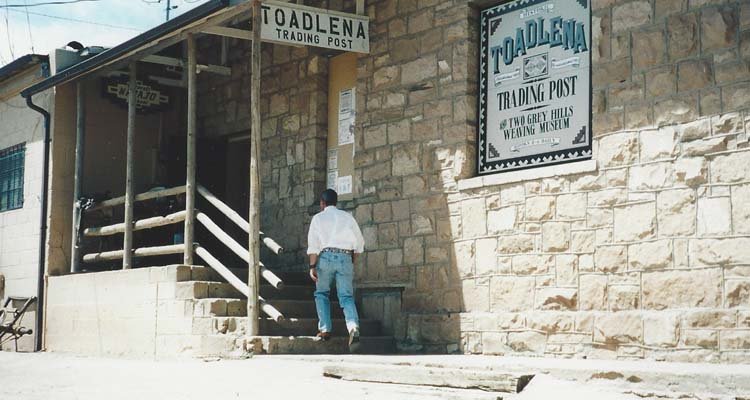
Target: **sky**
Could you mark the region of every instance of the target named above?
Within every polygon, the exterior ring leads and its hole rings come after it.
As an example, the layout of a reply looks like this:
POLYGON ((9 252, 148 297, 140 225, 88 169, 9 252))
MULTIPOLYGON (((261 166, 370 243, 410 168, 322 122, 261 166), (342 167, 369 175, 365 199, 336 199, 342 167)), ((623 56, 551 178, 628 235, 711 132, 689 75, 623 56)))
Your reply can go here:
MULTIPOLYGON (((75 0, 0 0, 0 67, 26 54, 49 54, 53 49, 63 47, 71 41, 75 40, 86 46, 100 46, 111 47, 164 22, 166 17, 166 0, 92 0, 60 5, 30 6, 35 4, 55 1, 66 2, 75 0), (32 7, 3 8, 7 5, 27 5, 32 7)), ((205 2, 207 0, 171 0, 171 6, 178 6, 170 14, 171 19, 205 2)))

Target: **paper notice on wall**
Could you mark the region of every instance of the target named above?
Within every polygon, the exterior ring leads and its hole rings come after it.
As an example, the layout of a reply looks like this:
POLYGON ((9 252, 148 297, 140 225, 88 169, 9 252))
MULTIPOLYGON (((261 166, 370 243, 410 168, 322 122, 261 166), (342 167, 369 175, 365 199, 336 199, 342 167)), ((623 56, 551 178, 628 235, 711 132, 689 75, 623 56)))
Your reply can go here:
POLYGON ((333 171, 338 169, 338 150, 336 149, 329 149, 328 152, 327 170, 329 171, 333 171))
POLYGON ((352 175, 348 175, 350 176, 338 177, 338 187, 337 191, 339 195, 344 194, 351 194, 352 192, 352 175))
POLYGON ((354 143, 355 112, 355 92, 354 88, 351 88, 340 91, 339 96, 338 129, 338 145, 342 145, 354 143))
POLYGON ((339 171, 335 170, 333 171, 329 171, 327 175, 327 188, 330 189, 337 190, 338 178, 338 172, 339 171))

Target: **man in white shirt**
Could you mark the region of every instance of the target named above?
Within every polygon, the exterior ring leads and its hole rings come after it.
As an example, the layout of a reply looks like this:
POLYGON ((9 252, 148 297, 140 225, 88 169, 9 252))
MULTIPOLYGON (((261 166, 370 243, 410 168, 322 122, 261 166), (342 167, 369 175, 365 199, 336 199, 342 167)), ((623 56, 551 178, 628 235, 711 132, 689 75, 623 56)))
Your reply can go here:
POLYGON ((322 193, 320 201, 321 212, 315 215, 311 222, 308 235, 308 253, 310 260, 310 276, 316 283, 315 300, 319 323, 319 332, 317 336, 323 340, 330 339, 332 327, 329 296, 331 284, 335 281, 339 303, 343 310, 349 335, 349 349, 354 352, 359 345, 359 319, 353 296, 353 266, 357 256, 364 251, 364 240, 358 224, 351 214, 336 208, 338 194, 330 188, 322 193))

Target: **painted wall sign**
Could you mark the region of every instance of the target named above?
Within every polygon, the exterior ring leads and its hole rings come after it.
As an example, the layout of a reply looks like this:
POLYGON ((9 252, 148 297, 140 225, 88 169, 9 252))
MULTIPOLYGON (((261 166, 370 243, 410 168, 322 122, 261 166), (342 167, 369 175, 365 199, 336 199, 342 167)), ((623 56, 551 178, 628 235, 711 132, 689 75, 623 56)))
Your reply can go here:
POLYGON ((590 79, 591 17, 589 0, 519 0, 484 9, 481 14, 480 94, 479 111, 478 174, 486 174, 563 163, 591 158, 591 83, 590 79))
MULTIPOLYGON (((147 113, 161 111, 167 108, 170 103, 170 99, 163 89, 159 87, 156 83, 148 80, 136 80, 137 90, 136 96, 137 102, 136 107, 136 111, 142 113, 147 113)), ((109 99, 114 103, 122 107, 127 109, 128 103, 128 91, 129 81, 127 77, 117 77, 113 78, 103 78, 103 96, 109 99)))
POLYGON ((261 36, 263 40, 298 45, 305 45, 363 53, 369 53, 369 18, 364 16, 337 12, 290 3, 280 3, 268 1, 264 1, 261 7, 262 11, 262 23, 261 36))

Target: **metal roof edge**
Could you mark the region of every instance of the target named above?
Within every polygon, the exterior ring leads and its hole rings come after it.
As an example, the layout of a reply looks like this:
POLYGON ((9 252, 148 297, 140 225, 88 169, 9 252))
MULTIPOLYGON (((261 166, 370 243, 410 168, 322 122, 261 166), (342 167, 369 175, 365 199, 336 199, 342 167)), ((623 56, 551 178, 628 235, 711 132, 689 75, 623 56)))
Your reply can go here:
POLYGON ((45 55, 35 54, 28 54, 23 56, 22 56, 2 67, 0 67, 0 81, 9 80, 11 76, 32 65, 40 64, 48 62, 49 58, 45 55))
POLYGON ((230 5, 233 0, 211 0, 169 21, 155 27, 147 31, 89 59, 85 60, 22 91, 21 96, 29 97, 42 91, 77 78, 89 71, 114 60, 128 52, 167 34, 192 23, 230 5))

